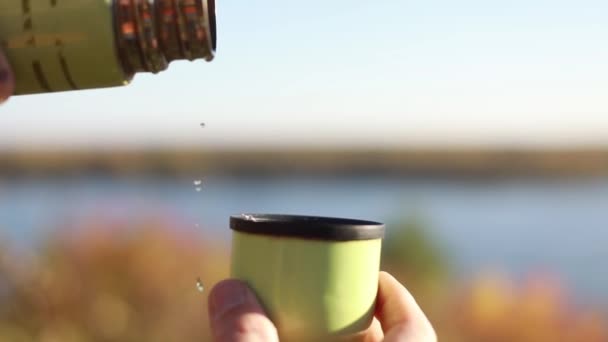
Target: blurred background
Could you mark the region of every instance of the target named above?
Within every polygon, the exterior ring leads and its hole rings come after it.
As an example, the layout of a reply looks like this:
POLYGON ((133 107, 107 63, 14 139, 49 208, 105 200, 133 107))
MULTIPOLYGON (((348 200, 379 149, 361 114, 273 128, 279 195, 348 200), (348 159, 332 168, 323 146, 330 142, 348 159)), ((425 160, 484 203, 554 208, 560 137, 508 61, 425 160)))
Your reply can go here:
POLYGON ((228 220, 230 214, 267 212, 351 217, 387 222, 388 234, 384 245, 383 268, 395 274, 417 297, 444 341, 608 341, 608 274, 603 263, 608 257, 608 54, 605 0, 516 0, 502 3, 477 0, 288 2, 273 0, 261 2, 218 1, 219 52, 214 62, 176 63, 160 75, 138 75, 129 87, 13 98, 0 108, 0 341, 207 341, 206 293, 196 291, 197 276, 208 288, 228 274, 230 235, 228 220))

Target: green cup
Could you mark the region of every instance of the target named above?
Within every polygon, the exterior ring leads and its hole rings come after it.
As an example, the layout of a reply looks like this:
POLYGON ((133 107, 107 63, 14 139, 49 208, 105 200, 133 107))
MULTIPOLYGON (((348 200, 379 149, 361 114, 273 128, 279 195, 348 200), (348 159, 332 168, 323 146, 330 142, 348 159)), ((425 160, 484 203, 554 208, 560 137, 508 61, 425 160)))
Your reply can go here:
POLYGON ((246 214, 230 217, 230 226, 233 231, 231 274, 233 278, 246 282, 254 291, 277 328, 281 341, 321 341, 357 333, 369 328, 373 317, 377 292, 382 239, 384 235, 384 225, 376 222, 336 218, 284 215, 246 214))

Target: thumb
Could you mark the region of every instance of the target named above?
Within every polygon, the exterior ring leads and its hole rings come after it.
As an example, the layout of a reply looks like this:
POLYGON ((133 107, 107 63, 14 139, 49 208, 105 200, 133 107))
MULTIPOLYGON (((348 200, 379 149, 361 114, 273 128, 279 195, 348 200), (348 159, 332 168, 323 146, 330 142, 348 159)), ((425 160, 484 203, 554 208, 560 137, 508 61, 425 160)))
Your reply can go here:
POLYGON ((386 272, 381 272, 379 278, 379 288, 377 300, 376 315, 382 326, 385 335, 384 342, 437 342, 436 334, 431 324, 412 296, 396 279, 386 272))
POLYGON ((14 76, 12 72, 9 64, 5 56, 0 51, 0 103, 6 100, 9 96, 13 94, 14 88, 14 76))
POLYGON ((210 320, 214 341, 239 342, 252 342, 256 341, 273 342, 278 342, 278 335, 275 326, 265 314, 254 293, 242 282, 235 280, 224 280, 216 285, 211 291, 209 298, 209 312, 210 320))

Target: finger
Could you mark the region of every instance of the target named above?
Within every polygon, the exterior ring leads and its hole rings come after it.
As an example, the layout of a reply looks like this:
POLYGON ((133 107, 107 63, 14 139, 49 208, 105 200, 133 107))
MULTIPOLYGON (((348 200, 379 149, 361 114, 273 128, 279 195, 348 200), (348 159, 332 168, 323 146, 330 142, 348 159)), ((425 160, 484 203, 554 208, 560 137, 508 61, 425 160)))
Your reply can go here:
POLYGON ((435 333, 429 321, 410 293, 393 277, 389 274, 385 272, 381 272, 379 278, 379 287, 376 308, 376 316, 380 322, 384 331, 385 337, 384 342, 391 342, 396 341, 405 342, 411 341, 422 342, 431 342, 437 340, 435 333))
POLYGON ((374 318, 369 328, 362 332, 346 336, 336 338, 334 342, 382 342, 384 338, 384 334, 380 322, 375 318, 374 318))
POLYGON ((384 337, 384 333, 383 333, 381 324, 380 323, 377 318, 374 318, 372 323, 370 327, 367 332, 366 339, 363 341, 368 342, 378 342, 383 341, 384 337))
POLYGON ((209 296, 209 313, 212 333, 215 341, 228 342, 250 342, 259 341, 278 342, 278 337, 277 330, 271 321, 265 314, 254 293, 242 282, 235 280, 226 280, 217 284, 212 290, 209 296))
POLYGON ((377 318, 374 318, 370 328, 367 330, 365 339, 362 341, 369 342, 379 342, 383 341, 384 337, 384 333, 383 333, 381 324, 380 323, 377 318))
POLYGON ((9 96, 13 94, 14 88, 14 77, 9 64, 5 56, 0 52, 0 103, 6 100, 9 96))

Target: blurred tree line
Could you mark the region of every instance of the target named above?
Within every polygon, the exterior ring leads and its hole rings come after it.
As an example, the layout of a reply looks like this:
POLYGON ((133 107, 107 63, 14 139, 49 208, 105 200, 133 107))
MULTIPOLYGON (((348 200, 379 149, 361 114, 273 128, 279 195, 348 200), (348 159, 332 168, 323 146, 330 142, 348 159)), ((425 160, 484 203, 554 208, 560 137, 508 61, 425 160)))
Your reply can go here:
MULTIPOLYGON (((59 233, 48 237, 37 250, 11 250, 7 244, 0 244, 0 342, 21 342, 208 341, 209 337, 206 309, 206 294, 196 290, 196 280, 199 276, 208 288, 228 274, 228 251, 226 245, 188 229, 179 229, 180 221, 151 215, 147 219, 127 222, 109 222, 97 217, 74 223, 59 233)), ((383 268, 395 274, 415 296, 430 317, 442 341, 608 341, 608 332, 605 308, 577 307, 560 288, 557 281, 539 276, 517 285, 498 273, 482 274, 464 284, 455 282, 449 275, 449 255, 436 241, 427 222, 417 215, 391 223, 384 247, 383 268)))

